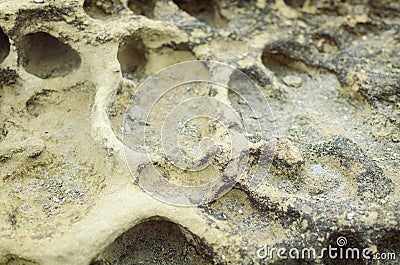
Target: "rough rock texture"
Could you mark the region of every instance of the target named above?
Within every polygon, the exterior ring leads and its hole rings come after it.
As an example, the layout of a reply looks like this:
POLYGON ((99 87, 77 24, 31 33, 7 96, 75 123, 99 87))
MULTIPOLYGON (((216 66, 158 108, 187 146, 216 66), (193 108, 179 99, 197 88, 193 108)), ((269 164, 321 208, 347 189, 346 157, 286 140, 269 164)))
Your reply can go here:
MULTIPOLYGON (((396 1, 367 1, 217 0, 213 1, 155 0, 104 0, 30 1, 1 0, 0 8, 0 264, 315 264, 376 264, 365 260, 335 261, 328 258, 312 260, 257 259, 256 250, 265 245, 284 247, 312 247, 319 249, 335 244, 339 235, 348 238, 347 247, 370 247, 373 251, 397 253, 397 260, 379 264, 400 264, 400 258, 400 32, 400 3, 396 1), (269 101, 277 128, 278 148, 271 170, 264 168, 265 180, 257 189, 251 189, 245 177, 228 193, 214 202, 196 208, 176 207, 155 200, 137 186, 126 165, 121 140, 123 115, 129 100, 139 83, 157 71, 175 63, 197 59, 209 59, 224 62, 240 69, 256 81, 269 101), (287 76, 296 76, 294 85, 284 81, 287 76)), ((231 106, 240 112, 240 99, 228 94, 231 106)), ((255 136, 252 157, 257 161, 258 140, 255 136)), ((256 123, 257 117, 243 117, 256 123)))

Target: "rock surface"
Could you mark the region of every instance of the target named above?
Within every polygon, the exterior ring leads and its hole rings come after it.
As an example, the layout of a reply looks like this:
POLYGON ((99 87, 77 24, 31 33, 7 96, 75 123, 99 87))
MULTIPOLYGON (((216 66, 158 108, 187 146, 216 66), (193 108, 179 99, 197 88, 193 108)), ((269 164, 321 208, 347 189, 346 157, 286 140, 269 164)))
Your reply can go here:
MULTIPOLYGON (((279 0, 234 1, 230 0, 212 1, 68 0, 25 1, 1 0, 0 5, 0 196, 0 264, 328 264, 376 264, 366 260, 333 260, 328 257, 287 261, 281 258, 259 259, 256 251, 264 246, 293 248, 337 246, 339 236, 347 239, 346 248, 371 248, 374 252, 397 253, 397 259, 383 264, 400 264, 400 100, 400 29, 399 25, 400 3, 396 1, 301 1, 279 0), (172 64, 197 59, 221 61, 242 70, 257 83, 269 102, 276 127, 277 149, 270 168, 262 162, 259 170, 266 178, 255 188, 245 175, 232 190, 213 202, 197 207, 179 207, 163 203, 150 196, 137 185, 126 165, 121 139, 126 131, 122 126, 126 107, 138 85, 154 73, 172 64)), ((244 105, 240 98, 228 92, 209 91, 208 95, 223 98, 255 129, 260 117, 243 111, 244 105)), ((251 148, 250 171, 259 158, 260 140, 255 133, 250 138, 251 148)), ((226 161, 224 146, 222 156, 213 162, 226 161)), ((137 119, 138 126, 146 126, 142 119, 137 119)))

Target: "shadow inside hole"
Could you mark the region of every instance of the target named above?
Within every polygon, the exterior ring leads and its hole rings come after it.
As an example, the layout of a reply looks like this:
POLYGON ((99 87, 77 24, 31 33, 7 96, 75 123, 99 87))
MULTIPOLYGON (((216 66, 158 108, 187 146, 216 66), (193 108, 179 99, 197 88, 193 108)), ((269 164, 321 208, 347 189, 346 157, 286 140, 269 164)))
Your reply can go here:
POLYGON ((294 71, 307 72, 307 67, 305 64, 298 60, 291 58, 287 55, 278 50, 272 49, 264 52, 262 56, 262 61, 265 66, 279 77, 283 77, 289 74, 293 74, 294 71))
POLYGON ((380 24, 377 25, 371 22, 359 22, 354 26, 347 26, 349 25, 344 26, 344 29, 356 37, 361 37, 365 35, 379 35, 381 31, 385 29, 384 25, 380 25, 380 24))
POLYGON ((34 33, 24 36, 19 44, 18 51, 20 61, 27 72, 43 79, 66 76, 66 75, 79 68, 81 64, 81 59, 78 53, 68 45, 63 43, 56 38, 44 32, 37 32, 39 33, 34 33))
POLYGON ((291 7, 294 8, 299 9, 303 7, 306 1, 307 0, 284 0, 284 1, 286 5, 291 7))
POLYGON ((115 15, 122 10, 123 10, 123 6, 122 3, 117 0, 105 0, 101 1, 95 0, 85 0, 83 7, 84 11, 91 17, 95 19, 102 19, 115 15))
POLYGON ((120 236, 103 251, 90 265, 111 264, 194 264, 212 264, 210 255, 200 248, 196 248, 200 243, 200 239, 180 226, 172 222, 164 220, 157 220, 151 219, 135 226, 120 236))
POLYGON ((360 236, 355 233, 351 231, 336 231, 331 234, 327 240, 326 247, 328 251, 324 251, 323 264, 330 265, 360 265, 364 264, 363 250, 368 247, 363 241, 360 236), (329 248, 332 248, 331 254, 329 254, 329 248))
POLYGON ((10 42, 8 37, 0 27, 0 63, 1 63, 6 59, 10 52, 10 42))
POLYGON ((221 15, 219 9, 217 0, 197 0, 199 1, 193 0, 173 0, 175 4, 179 5, 179 8, 183 10, 200 21, 205 23, 212 27, 219 28, 223 28, 228 24, 228 20, 221 15))
POLYGON ((156 1, 154 0, 129 0, 128 3, 128 8, 136 14, 139 15, 148 16, 146 17, 153 18, 154 16, 154 10, 156 3, 156 1))
POLYGON ((122 42, 119 46, 117 57, 120 64, 123 77, 131 80, 136 79, 141 79, 144 73, 145 67, 147 63, 147 53, 146 48, 143 43, 141 39, 129 39, 122 42))

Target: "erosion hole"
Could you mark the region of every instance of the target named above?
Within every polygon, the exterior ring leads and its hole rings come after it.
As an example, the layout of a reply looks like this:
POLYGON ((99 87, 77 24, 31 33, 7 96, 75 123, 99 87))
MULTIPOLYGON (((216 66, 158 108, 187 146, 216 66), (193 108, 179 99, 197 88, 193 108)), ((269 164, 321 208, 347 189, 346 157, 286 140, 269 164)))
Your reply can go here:
POLYGON ((176 4, 183 10, 200 21, 201 21, 211 26, 216 28, 220 28, 225 27, 228 23, 227 19, 222 16, 219 9, 217 1, 213 0, 209 1, 210 0, 173 0, 175 4, 176 4))
POLYGON ((83 8, 87 14, 91 17, 95 19, 103 19, 116 14, 121 10, 123 9, 123 5, 118 1, 114 0, 105 0, 101 1, 95 0, 85 0, 84 5, 83 3, 83 8))
POLYGON ((307 0, 284 0, 284 1, 286 5, 291 7, 294 8, 302 8, 304 5, 306 1, 307 0))
POLYGON ((10 42, 8 37, 0 27, 0 63, 1 63, 6 59, 10 52, 10 42))
POLYGON ((172 65, 183 62, 195 60, 197 59, 191 50, 187 49, 182 49, 180 50, 176 48, 166 47, 161 48, 152 50, 148 55, 148 64, 146 67, 146 73, 153 74, 160 70, 172 65))
POLYGON ((44 32, 39 32, 37 33, 29 34, 23 37, 19 47, 19 58, 27 72, 43 79, 66 76, 66 75, 79 68, 81 64, 81 59, 78 53, 68 45, 63 43, 56 38, 44 32))
POLYGON ((262 57, 262 61, 265 66, 279 77, 285 76, 288 73, 293 71, 293 64, 295 61, 287 55, 278 50, 272 49, 273 50, 268 50, 263 53, 262 57))
POLYGON ((164 220, 159 220, 151 219, 135 226, 120 236, 112 243, 91 263, 92 265, 109 264, 201 264, 211 264, 211 260, 210 255, 206 253, 204 249, 194 247, 199 245, 200 239, 195 236, 180 226, 172 222, 164 220))
POLYGON ((275 73, 276 76, 281 78, 289 74, 293 74, 308 73, 313 67, 304 62, 304 55, 300 55, 299 50, 300 52, 301 48, 296 46, 296 44, 292 43, 283 43, 279 42, 272 45, 269 45, 265 48, 261 58, 264 65, 266 67, 270 70, 275 73))
POLYGON ((128 3, 128 8, 134 12, 135 14, 140 15, 146 16, 152 18, 153 18, 153 14, 156 3, 156 1, 154 0, 129 0, 128 3))
POLYGON ((143 76, 145 68, 147 61, 147 52, 142 40, 138 39, 131 39, 122 42, 119 47, 117 57, 120 64, 122 73, 124 78, 131 79, 135 79, 135 78, 139 79, 143 76))

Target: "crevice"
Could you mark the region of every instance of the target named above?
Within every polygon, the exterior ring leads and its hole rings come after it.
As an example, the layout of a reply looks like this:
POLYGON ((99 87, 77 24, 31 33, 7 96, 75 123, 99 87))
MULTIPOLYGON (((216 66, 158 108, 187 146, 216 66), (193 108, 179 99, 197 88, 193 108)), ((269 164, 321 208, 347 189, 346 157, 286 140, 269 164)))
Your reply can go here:
POLYGON ((313 48, 299 44, 300 43, 289 41, 280 41, 267 45, 264 50, 261 58, 264 65, 273 72, 274 72, 277 77, 283 77, 289 74, 307 74, 309 75, 319 69, 322 69, 330 72, 334 72, 336 68, 332 61, 334 57, 339 51, 340 44, 335 37, 330 34, 321 32, 323 33, 315 33, 311 40, 313 40, 313 48))
POLYGON ((10 42, 8 37, 0 27, 0 63, 2 63, 8 56, 10 52, 10 42))

